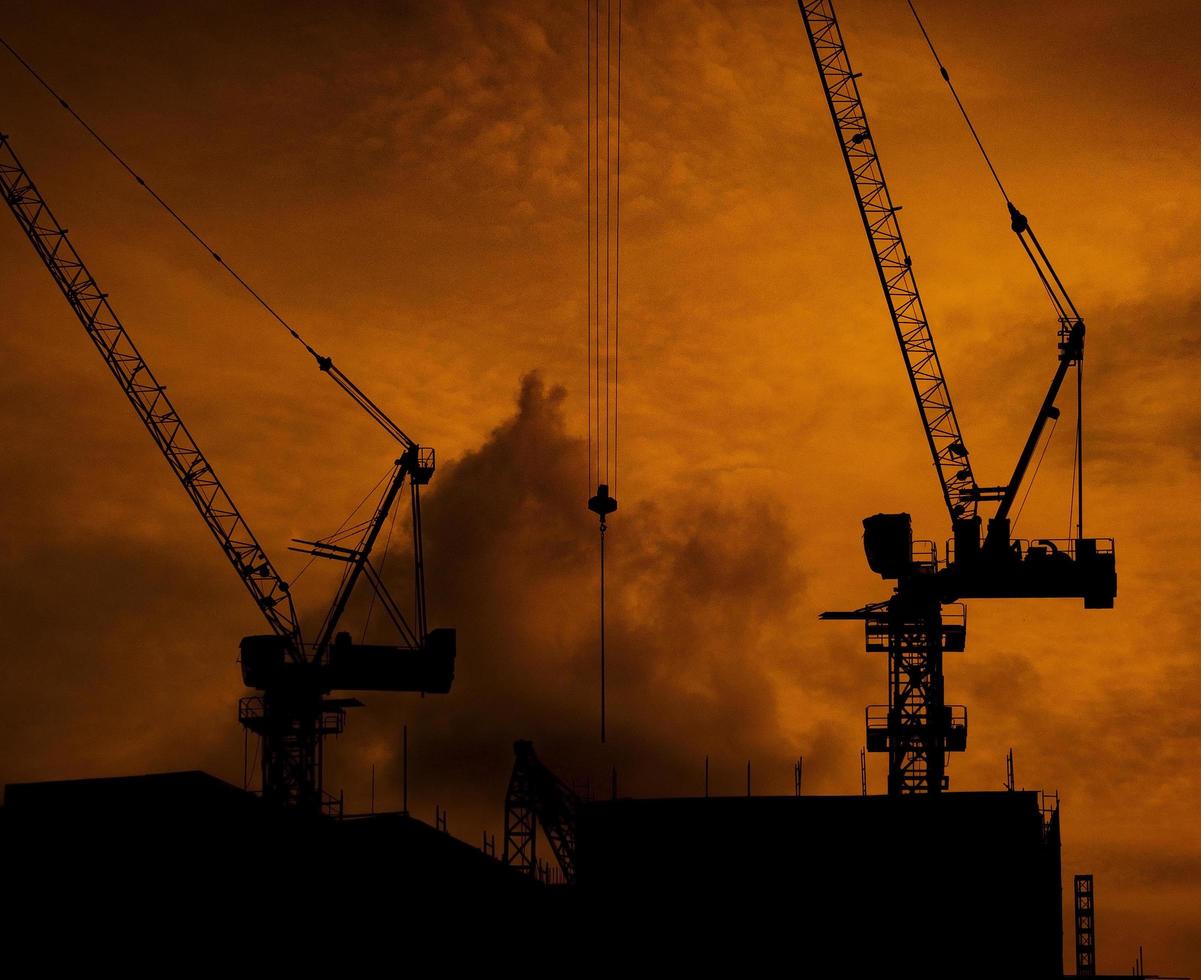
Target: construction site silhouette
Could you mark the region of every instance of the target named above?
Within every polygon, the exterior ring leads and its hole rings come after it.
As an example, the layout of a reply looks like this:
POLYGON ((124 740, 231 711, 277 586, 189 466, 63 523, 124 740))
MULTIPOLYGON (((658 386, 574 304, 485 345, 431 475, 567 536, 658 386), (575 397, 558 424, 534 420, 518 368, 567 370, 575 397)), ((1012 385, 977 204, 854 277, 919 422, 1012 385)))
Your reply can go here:
MULTIPOLYGON (((291 580, 278 570, 81 256, 5 134, 0 136, 0 192, 36 256, 25 275, 51 279, 266 624, 266 632, 229 639, 246 689, 236 712, 244 736, 246 784, 239 787, 200 770, 7 784, 0 814, 0 853, 8 892, 23 897, 18 923, 32 929, 42 908, 61 918, 165 931, 170 920, 195 944, 213 919, 213 896, 232 896, 241 929, 284 929, 305 912, 325 943, 382 949, 392 933, 362 936, 366 923, 430 939, 443 910, 468 921, 480 909, 506 922, 533 922, 553 936, 631 964, 648 950, 678 955, 687 968, 799 969, 800 975, 1046 978, 1097 975, 1094 876, 1075 874, 1066 911, 1059 795, 1016 787, 1011 756, 1004 790, 952 790, 949 758, 968 749, 968 707, 948 701, 943 657, 968 653, 968 604, 976 600, 1077 600, 1081 615, 1104 616, 1119 595, 1115 543, 1084 526, 1084 321, 1026 215, 1013 203, 914 5, 909 8, 1006 208, 1000 210, 1052 307, 1037 353, 1049 382, 1038 404, 1019 403, 999 381, 989 409, 1031 421, 1016 460, 996 484, 980 483, 955 410, 861 94, 831 0, 800 0, 797 34, 780 42, 801 61, 811 56, 884 302, 897 342, 948 519, 945 543, 917 538, 910 512, 874 513, 861 522, 864 558, 889 591, 821 614, 823 620, 862 623, 864 652, 880 656, 888 700, 865 707, 860 795, 802 794, 803 759, 796 762, 794 795, 754 795, 748 760, 745 795, 709 795, 709 757, 702 796, 631 796, 619 786, 615 762, 603 791, 569 781, 572 759, 542 760, 524 731, 511 731, 513 758, 503 802, 503 843, 484 833, 482 846, 451 835, 443 809, 428 824, 408 811, 408 728, 403 729, 403 809, 376 813, 373 766, 371 812, 353 814, 328 782, 326 748, 343 732, 360 693, 454 696, 474 668, 463 630, 429 623, 421 493, 435 476, 435 452, 413 438, 270 302, 7 42, 3 45, 120 169, 290 338, 287 342, 384 441, 388 470, 334 533, 292 540, 288 549, 333 570, 336 587, 309 619, 297 608, 291 580), (1075 424, 1069 536, 1018 537, 1014 529, 1060 417, 1075 424), (886 792, 868 794, 867 756, 887 758, 886 792), (398 520, 405 571, 386 564, 398 520), (412 601, 398 601, 387 586, 400 575, 412 601), (356 638, 350 610, 366 615, 356 638)), ((573 714, 573 723, 606 746, 620 727, 607 699, 606 602, 606 537, 633 507, 617 508, 621 282, 622 0, 587 0, 586 343, 587 491, 582 508, 599 519, 597 716, 573 714)), ((808 118, 821 116, 816 88, 795 94, 808 118)))

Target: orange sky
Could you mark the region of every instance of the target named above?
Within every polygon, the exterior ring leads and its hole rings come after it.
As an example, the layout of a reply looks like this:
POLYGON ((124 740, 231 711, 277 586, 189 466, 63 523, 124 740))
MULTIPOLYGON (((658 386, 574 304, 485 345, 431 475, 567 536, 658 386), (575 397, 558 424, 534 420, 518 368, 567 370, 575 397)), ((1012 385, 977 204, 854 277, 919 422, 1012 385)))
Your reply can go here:
MULTIPOLYGON (((750 757, 757 792, 791 792, 791 759, 804 752, 808 792, 857 792, 863 705, 886 700, 884 661, 864 654, 855 626, 817 623, 818 612, 887 597, 861 556, 859 520, 876 511, 910 510, 919 536, 945 538, 947 521, 795 4, 627 1, 624 36, 622 509, 611 521, 610 745, 595 745, 595 519, 584 510, 583 9, 554 3, 374 4, 5 5, 4 33, 246 276, 416 438, 438 449, 441 467, 426 499, 431 619, 460 629, 459 681, 447 699, 374 696, 332 751, 331 782, 365 809, 372 762, 380 772, 380 806, 398 806, 399 724, 410 723, 413 810, 427 818, 439 802, 462 837, 497 831, 512 739, 527 736, 566 777, 600 781, 616 763, 625 793, 697 793, 708 752, 716 791, 738 792, 750 757)), ((923 15, 1014 199, 1030 219, 1087 320, 1086 529, 1118 539, 1119 598, 1109 613, 1066 602, 974 602, 967 651, 947 664, 948 699, 970 707, 969 751, 951 762, 953 789, 1000 789, 1011 745, 1020 785, 1061 791, 1065 872, 1097 875, 1099 966, 1124 973, 1143 942, 1151 972, 1201 974, 1201 854, 1195 581, 1201 566, 1190 509, 1198 494, 1197 292, 1199 12, 1190 2, 922 3, 923 15)), ((236 640, 263 626, 14 222, 0 233, 4 538, 0 550, 5 620, 14 632, 0 672, 0 782, 194 767, 241 780, 236 640)), ((10 60, 0 59, 4 129, 262 541, 288 576, 300 568, 286 541, 331 531, 387 467, 394 449, 10 60)), ((844 0, 838 10, 954 398, 982 483, 1006 479, 1055 363, 1054 325, 988 178, 901 0, 844 0)), ((1066 536, 1072 412, 1067 410, 1017 532, 1066 536)), ((296 591, 310 617, 324 597, 307 579, 296 591)), ((871 759, 870 786, 883 791, 883 758, 871 759)))

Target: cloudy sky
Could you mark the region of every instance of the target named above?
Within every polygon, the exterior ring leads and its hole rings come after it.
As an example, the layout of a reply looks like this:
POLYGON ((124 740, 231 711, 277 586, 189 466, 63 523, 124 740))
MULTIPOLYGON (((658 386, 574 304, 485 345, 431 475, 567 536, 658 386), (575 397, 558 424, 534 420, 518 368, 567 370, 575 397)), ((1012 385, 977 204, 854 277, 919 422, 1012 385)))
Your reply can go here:
MULTIPOLYGON (((708 753, 715 791, 739 792, 749 758, 757 793, 792 792, 792 759, 804 753, 807 792, 858 793, 863 705, 886 700, 884 660, 865 654, 854 625, 818 623, 816 615, 888 596, 861 556, 861 517, 908 509, 920 537, 945 538, 947 520, 795 4, 627 0, 624 22, 621 509, 611 521, 609 744, 596 744, 596 521, 585 509, 584 6, 544 3, 4 5, 4 34, 239 270, 441 462, 425 503, 431 621, 459 628, 459 680, 448 698, 374 695, 331 751, 330 785, 365 810, 375 764, 379 806, 399 806, 399 726, 411 730, 411 808, 429 818, 437 802, 464 839, 497 832, 513 739, 527 736, 567 779, 603 783, 616 765, 623 793, 698 793, 708 753)), ((973 602, 967 653, 947 659, 947 698, 970 707, 970 751, 951 762, 953 789, 1000 789, 1012 746, 1019 785, 1061 793, 1065 872, 1097 875, 1099 966, 1124 973, 1142 942, 1151 971, 1201 974, 1201 716, 1196 621, 1199 388, 1197 10, 1190 2, 922 2, 922 12, 1013 198, 1030 219, 1089 323, 1086 398, 1086 531, 1117 539, 1120 593, 1114 611, 1085 611, 1078 602, 973 602)), ((0 671, 0 782, 190 768, 242 780, 237 639, 263 625, 14 223, 0 227, 0 428, 4 449, 0 595, 11 638, 0 671)), ((7 56, 0 58, 2 126, 266 547, 289 577, 301 568, 287 541, 331 531, 387 468, 395 449, 7 56)), ((1056 361, 1054 324, 986 172, 901 0, 844 0, 838 10, 978 477, 987 484, 1006 479, 1056 361)), ((1067 536, 1073 407, 1067 410, 1017 528, 1025 536, 1067 536)), ((296 589, 306 617, 319 617, 329 584, 312 573, 296 589)), ((871 758, 870 788, 884 790, 884 759, 871 758)))

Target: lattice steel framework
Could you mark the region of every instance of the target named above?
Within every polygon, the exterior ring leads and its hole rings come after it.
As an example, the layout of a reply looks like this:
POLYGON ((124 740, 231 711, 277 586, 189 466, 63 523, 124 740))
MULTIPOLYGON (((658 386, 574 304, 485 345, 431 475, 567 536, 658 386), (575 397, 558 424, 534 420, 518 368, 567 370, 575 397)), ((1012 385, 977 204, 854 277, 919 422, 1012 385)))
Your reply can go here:
POLYGON ((274 567, 167 396, 165 386, 157 381, 102 291, 11 148, 6 135, 0 133, 0 187, 11 210, 129 401, 217 542, 277 635, 288 638, 290 656, 301 657, 301 641, 298 621, 288 587, 274 567))
MULTIPOLYGON (((1087 608, 1109 608, 1117 589, 1111 553, 1103 558, 1094 539, 1083 539, 1083 518, 1078 518, 1079 556, 1059 552, 1049 541, 1024 551, 1010 540, 1009 514, 1049 421, 1060 417, 1055 403, 1068 369, 1082 360, 1084 325, 1027 221, 1006 197, 1012 225, 1054 304, 1060 321, 1059 364, 1010 479, 1006 486, 977 486, 922 303, 891 196, 831 0, 798 0, 834 128, 917 404, 955 536, 955 552, 940 569, 937 557, 917 559, 912 554, 912 531, 908 555, 888 542, 887 521, 909 515, 876 515, 877 546, 868 549, 869 562, 883 577, 899 579, 894 599, 839 618, 867 618, 869 626, 868 650, 886 648, 872 645, 871 626, 876 623, 878 641, 888 640, 890 704, 868 707, 868 750, 889 752, 889 792, 938 792, 945 787, 946 752, 961 750, 966 742, 966 711, 943 703, 942 655, 947 635, 938 601, 972 597, 1081 596, 1087 608), (982 546, 977 506, 982 499, 999 503, 982 546), (1059 557, 1054 567, 1040 562, 1050 549, 1059 557)), ((1076 478, 1082 487, 1082 428, 1078 420, 1076 478)), ((1083 492, 1078 490, 1078 514, 1083 512, 1083 492)), ((953 649, 963 650, 961 628, 953 649)))
POLYGON ((1093 875, 1074 875, 1076 962, 1076 976, 1096 976, 1095 947, 1095 918, 1093 875))
POLYGON ((538 867, 537 854, 537 821, 530 799, 531 791, 526 773, 515 765, 506 794, 503 851, 503 862, 531 876, 536 876, 538 867))
POLYGON ((324 737, 340 735, 345 728, 345 701, 325 698, 316 690, 279 688, 260 695, 241 698, 239 702, 239 719, 242 725, 262 738, 262 784, 264 798, 286 807, 311 812, 337 813, 339 809, 339 799, 323 791, 324 737))
POLYGON ((579 797, 538 759, 531 742, 519 739, 514 745, 515 761, 505 801, 505 819, 504 862, 533 876, 539 875, 536 848, 537 827, 541 825, 565 879, 570 884, 575 878, 575 835, 579 797))
MULTIPOLYGON (((979 493, 897 218, 899 209, 891 197, 831 0, 798 0, 843 157, 937 471, 944 500, 954 522, 975 517, 979 493)), ((941 605, 936 601, 906 596, 904 585, 895 598, 868 616, 869 644, 873 621, 880 636, 886 637, 889 662, 889 705, 867 707, 867 750, 889 752, 888 793, 940 793, 946 786, 946 759, 952 727, 943 692, 941 605)))
POLYGON ((831 0, 798 0, 846 166, 934 460, 944 498, 953 520, 974 517, 977 505, 977 486, 912 270, 912 260, 905 247, 897 217, 900 208, 893 203, 878 156, 843 40, 831 0))
POLYGON ((966 748, 966 708, 945 705, 942 664, 944 628, 941 603, 936 600, 910 600, 899 595, 866 611, 867 651, 881 650, 880 640, 886 643, 889 673, 889 704, 867 707, 867 751, 889 753, 888 788, 889 794, 936 793, 947 788, 947 753, 966 748))

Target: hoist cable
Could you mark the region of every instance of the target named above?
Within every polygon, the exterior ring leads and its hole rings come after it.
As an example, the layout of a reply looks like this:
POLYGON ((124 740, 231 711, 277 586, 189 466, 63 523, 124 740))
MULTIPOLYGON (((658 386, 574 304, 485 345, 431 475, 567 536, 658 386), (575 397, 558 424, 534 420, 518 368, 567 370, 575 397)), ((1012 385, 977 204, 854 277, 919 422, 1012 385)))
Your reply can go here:
POLYGON ((958 107, 1006 203, 1011 201, 985 148, 973 125, 971 120, 950 79, 949 73, 941 61, 937 52, 912 1, 907 0, 908 5, 937 64, 942 77, 947 84, 958 107))
POLYGON ((595 280, 597 291, 596 320, 596 343, 595 384, 594 393, 596 400, 595 406, 597 443, 596 448, 596 481, 601 483, 601 446, 602 430, 601 407, 601 383, 600 366, 601 360, 600 337, 600 324, 601 308, 600 289, 601 257, 600 253, 602 237, 599 230, 600 212, 600 43, 599 19, 600 12, 598 3, 595 35, 596 55, 594 60, 595 80, 593 95, 596 101, 594 119, 597 130, 593 148, 597 155, 596 168, 597 172, 594 193, 594 210, 595 222, 594 227, 597 237, 595 249, 595 280))
POLYGON ((1033 266, 1058 318, 1065 319, 1069 316, 1066 310, 1055 293, 1043 269, 1035 258, 1026 239, 1023 235, 1018 235, 1019 240, 1033 266))
POLYGON ((55 99, 114 160, 203 248, 280 324, 316 358, 318 354, 281 315, 229 265, 224 261, 220 255, 185 219, 144 180, 132 167, 8 42, 0 36, 0 42, 39 84, 55 99))
MULTIPOLYGON (((346 528, 350 521, 362 507, 379 489, 395 470, 391 467, 364 496, 336 530, 321 540, 328 542, 337 540, 349 534, 355 528, 346 528)), ((313 553, 300 570, 292 579, 290 584, 293 589, 299 580, 319 556, 313 553)), ((369 520, 354 526, 360 527, 369 522, 369 520)))
POLYGON ((586 252, 585 257, 587 298, 586 303, 586 388, 587 394, 586 413, 588 439, 587 444, 587 493, 591 495, 593 486, 592 473, 593 450, 592 379, 592 246, 593 242, 591 197, 592 191, 592 0, 585 0, 587 18, 586 39, 586 104, 587 124, 586 181, 584 191, 586 219, 586 252))
POLYGON ((599 594, 600 616, 600 740, 603 744, 606 740, 606 664, 605 609, 605 545, 606 525, 602 516, 600 527, 600 589, 599 594))
MULTIPOLYGON (((1011 225, 1037 274, 1063 327, 1081 323, 1081 318, 1072 300, 1029 222, 1012 203, 981 139, 940 58, 912 0, 906 1, 947 86, 1005 202, 1012 221, 1011 225)), ((1077 419, 1072 482, 1075 499, 1073 505, 1078 522, 1077 529, 1078 537, 1083 535, 1082 515, 1083 503, 1082 359, 1077 358, 1077 419)), ((1069 511, 1069 529, 1073 510, 1069 511)))
MULTIPOLYGON (((389 555, 390 544, 400 508, 393 508, 384 547, 377 574, 382 587, 383 576, 389 555)), ((360 643, 365 644, 366 635, 371 619, 375 603, 379 592, 373 588, 361 633, 360 643)))
POLYGON ((1076 491, 1076 480, 1080 446, 1079 443, 1079 432, 1080 426, 1078 417, 1077 424, 1077 438, 1073 456, 1072 469, 1071 484, 1069 496, 1069 506, 1068 537, 1072 538, 1072 526, 1075 515, 1076 491))
POLYGON ((622 5, 617 1, 617 25, 613 24, 614 0, 586 0, 587 23, 586 90, 587 153, 585 198, 586 220, 588 443, 589 509, 599 517, 600 711, 600 735, 603 743, 607 734, 606 676, 607 668, 605 604, 606 598, 606 544, 607 516, 618 507, 612 491, 616 489, 618 440, 618 349, 620 333, 620 243, 621 91, 622 5))
POLYGON ((1033 486, 1057 425, 1057 419, 1052 419, 1044 444, 1035 468, 1026 485, 1026 490, 1012 522, 1012 528, 1015 530, 1033 486))
POLYGON ((1074 469, 1074 477, 1076 481, 1077 501, 1077 534, 1080 539, 1084 539, 1083 526, 1083 452, 1083 360, 1077 362, 1077 415, 1076 438, 1076 465, 1074 469))
POLYGON ((619 384, 620 300, 620 243, 621 221, 621 101, 622 49, 622 0, 618 0, 617 86, 616 110, 617 120, 616 192, 615 251, 614 298, 613 391, 613 458, 612 493, 616 497, 618 488, 618 432, 620 388, 619 384))
POLYGON ((395 439, 408 447, 414 445, 408 436, 334 365, 330 358, 322 356, 309 344, 295 327, 250 284, 237 270, 233 268, 197 230, 135 171, 122 155, 93 128, 42 75, 13 48, 4 38, 0 36, 0 43, 15 59, 121 168, 125 170, 177 224, 229 274, 254 301, 288 332, 316 361, 321 370, 328 375, 362 408, 395 439))
POLYGON ((982 141, 949 75, 937 52, 912 0, 906 1, 947 86, 1006 204, 1008 211, 1014 220, 1013 229, 1020 239, 1027 254, 1049 295, 1059 317, 1068 318, 1079 319, 1079 315, 1064 287, 1028 222, 1014 206, 982 141), (1029 235, 1042 261, 1041 266, 1026 241, 1025 235, 1029 235), (1059 296, 1053 290, 1043 270, 1043 265, 1050 274, 1060 292, 1059 296))
POLYGON ((1049 259, 1046 255, 1033 229, 1027 225, 1026 230, 1034 244, 1042 260, 1058 287, 1073 317, 1079 320, 1079 315, 1072 301, 1049 259))
POLYGON ((609 484, 610 468, 610 333, 611 316, 610 307, 611 288, 610 257, 611 216, 610 210, 612 179, 611 170, 611 130, 612 116, 610 103, 612 90, 611 71, 612 64, 611 53, 612 45, 611 0, 606 1, 606 58, 605 129, 605 272, 605 398, 605 483, 609 484))
MULTIPOLYGON (((343 570, 339 585, 335 595, 340 595, 345 584, 353 569, 353 562, 347 561, 343 570)), ((372 492, 380 486, 381 484, 395 480, 399 463, 392 466, 376 485, 372 492)), ((335 603, 327 612, 323 620, 319 634, 323 637, 337 607, 335 603)), ((358 510, 368 498, 366 496, 364 499, 347 518, 343 523, 342 527, 332 535, 326 538, 325 541, 331 540, 334 536, 339 534, 358 510)), ((382 503, 377 506, 371 518, 364 523, 369 527, 373 523, 382 503)), ((359 547, 352 549, 356 554, 360 552, 363 541, 365 541, 365 534, 360 539, 359 547)))

